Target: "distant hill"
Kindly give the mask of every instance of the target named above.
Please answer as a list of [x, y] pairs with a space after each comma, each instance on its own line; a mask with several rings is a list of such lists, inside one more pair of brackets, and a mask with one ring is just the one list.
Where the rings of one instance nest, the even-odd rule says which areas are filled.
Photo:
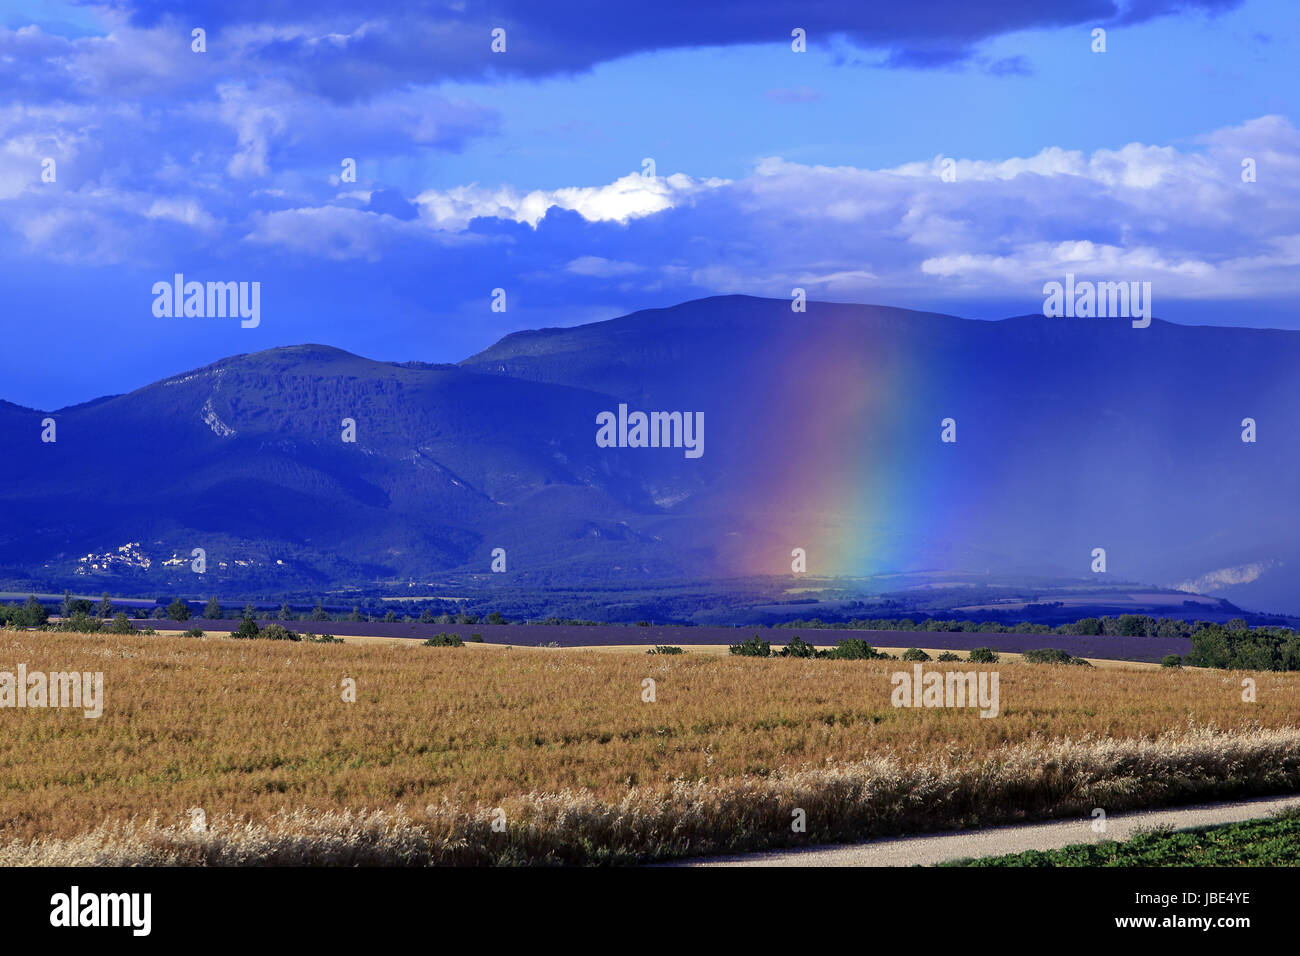
[[[805, 548], [809, 573], [858, 575], [918, 570], [1089, 577], [1093, 548], [1105, 548], [1110, 576], [1218, 594], [1246, 607], [1300, 612], [1297, 493], [1300, 332], [1153, 324], [1136, 330], [1123, 320], [1020, 317], [991, 322], [881, 307], [809, 303], [807, 313], [792, 313], [789, 302], [728, 295], [582, 326], [515, 333], [456, 366], [377, 362], [321, 345], [306, 345], [232, 357], [132, 392], [55, 412], [58, 442], [40, 443], [40, 412], [0, 402], [0, 428], [13, 463], [0, 489], [0, 571], [8, 581], [67, 580], [84, 590], [98, 578], [185, 581], [191, 549], [205, 547], [212, 582], [240, 588], [335, 587], [459, 570], [487, 573], [493, 547], [506, 548], [508, 575], [549, 585], [790, 573], [792, 548]], [[704, 455], [692, 460], [679, 448], [598, 448], [596, 415], [628, 410], [704, 412]], [[1257, 420], [1258, 442], [1241, 442], [1242, 418]], [[356, 444], [342, 442], [343, 418], [356, 420]], [[945, 418], [955, 419], [956, 444], [939, 440]]]

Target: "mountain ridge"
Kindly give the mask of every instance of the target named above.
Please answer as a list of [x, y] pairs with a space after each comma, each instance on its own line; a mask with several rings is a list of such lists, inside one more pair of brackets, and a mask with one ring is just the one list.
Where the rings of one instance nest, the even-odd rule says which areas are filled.
[[[1131, 329], [1125, 320], [1011, 317], [993, 322], [915, 310], [809, 302], [807, 313], [792, 313], [789, 301], [727, 295], [573, 327], [513, 333], [459, 363], [384, 362], [316, 342], [243, 353], [135, 389], [46, 413], [0, 402], [0, 433], [23, 452], [24, 469], [0, 493], [9, 532], [0, 537], [0, 574], [81, 580], [90, 575], [80, 558], [146, 539], [181, 556], [200, 546], [225, 557], [231, 584], [296, 581], [317, 584], [487, 570], [494, 547], [506, 548], [511, 574], [548, 580], [720, 579], [745, 574], [789, 574], [791, 548], [805, 547], [812, 571], [855, 576], [937, 566], [963, 571], [1087, 573], [1092, 547], [1106, 547], [1113, 572], [1152, 583], [1225, 582], [1215, 593], [1239, 603], [1295, 610], [1293, 567], [1300, 567], [1288, 501], [1294, 498], [1296, 453], [1278, 426], [1300, 414], [1285, 373], [1300, 359], [1300, 336], [1282, 330], [1184, 326], [1155, 319], [1149, 329]], [[699, 412], [706, 423], [704, 456], [691, 462], [679, 450], [596, 447], [596, 414], [633, 410]], [[58, 442], [40, 444], [37, 415], [56, 418]], [[1259, 418], [1260, 442], [1242, 443], [1240, 421]], [[954, 418], [957, 442], [942, 443], [939, 423]], [[356, 442], [343, 441], [344, 419], [355, 421]], [[232, 571], [237, 553], [254, 571]]]

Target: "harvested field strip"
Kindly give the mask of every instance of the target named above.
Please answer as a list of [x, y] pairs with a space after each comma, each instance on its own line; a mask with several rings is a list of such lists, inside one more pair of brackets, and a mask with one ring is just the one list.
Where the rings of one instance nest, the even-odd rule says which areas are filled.
[[[1096, 806], [1114, 812], [1145, 806], [1300, 787], [1300, 731], [1261, 731], [1233, 736], [1205, 729], [1146, 741], [1065, 741], [1017, 745], [972, 764], [954, 765], [941, 758], [913, 765], [887, 758], [711, 784], [678, 782], [664, 792], [637, 788], [611, 804], [585, 792], [533, 793], [504, 802], [504, 830], [494, 829], [494, 807], [461, 809], [442, 802], [418, 811], [282, 811], [261, 824], [226, 816], [197, 830], [190, 822], [164, 824], [152, 819], [107, 825], [70, 839], [12, 841], [0, 847], [0, 865], [385, 865], [616, 864], [867, 838], [911, 831], [1004, 823], [1050, 815], [1085, 815]], [[791, 812], [802, 808], [809, 822], [807, 834], [791, 833]]]

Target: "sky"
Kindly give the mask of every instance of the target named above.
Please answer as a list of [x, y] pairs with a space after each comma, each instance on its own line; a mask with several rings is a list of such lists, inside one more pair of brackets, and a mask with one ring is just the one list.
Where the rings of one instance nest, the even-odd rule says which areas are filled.
[[[1065, 277], [1152, 282], [1155, 316], [1178, 322], [1300, 329], [1300, 83], [1295, 82], [1300, 6], [1289, 0], [911, 0], [907, 3], [661, 3], [600, 12], [589, 2], [424, 2], [359, 4], [337, 0], [201, 0], [191, 3], [0, 0], [0, 298], [8, 353], [0, 399], [45, 410], [126, 391], [233, 354], [316, 341], [387, 361], [458, 362], [514, 330], [579, 324], [710, 295], [738, 293], [894, 305], [987, 319], [1042, 311], [1044, 283]], [[188, 281], [260, 282], [260, 322], [246, 329], [237, 318], [156, 316], [154, 285], [179, 273]]]

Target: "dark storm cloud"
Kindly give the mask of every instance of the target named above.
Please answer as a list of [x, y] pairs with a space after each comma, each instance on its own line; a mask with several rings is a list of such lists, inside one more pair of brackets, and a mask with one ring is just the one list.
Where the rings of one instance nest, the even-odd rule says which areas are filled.
[[[128, 15], [135, 26], [149, 28], [169, 24], [201, 26], [217, 37], [227, 32], [315, 92], [338, 100], [366, 96], [397, 86], [505, 74], [538, 76], [583, 71], [598, 63], [655, 50], [767, 42], [789, 42], [792, 28], [803, 28], [814, 47], [837, 35], [860, 47], [884, 51], [886, 66], [916, 68], [946, 67], [967, 61], [977, 43], [1006, 33], [1035, 28], [1132, 24], [1175, 13], [1224, 11], [1240, 5], [1241, 0], [1006, 0], [982, 5], [965, 0], [915, 0], [903, 3], [825, 2], [779, 4], [732, 0], [708, 3], [668, 0], [651, 5], [598, 5], [585, 0], [538, 3], [534, 0], [496, 0], [486, 3], [408, 2], [361, 4], [339, 0], [202, 0], [182, 4], [160, 0], [119, 0], [109, 6]], [[505, 56], [489, 50], [491, 31], [499, 26], [508, 32]]]

